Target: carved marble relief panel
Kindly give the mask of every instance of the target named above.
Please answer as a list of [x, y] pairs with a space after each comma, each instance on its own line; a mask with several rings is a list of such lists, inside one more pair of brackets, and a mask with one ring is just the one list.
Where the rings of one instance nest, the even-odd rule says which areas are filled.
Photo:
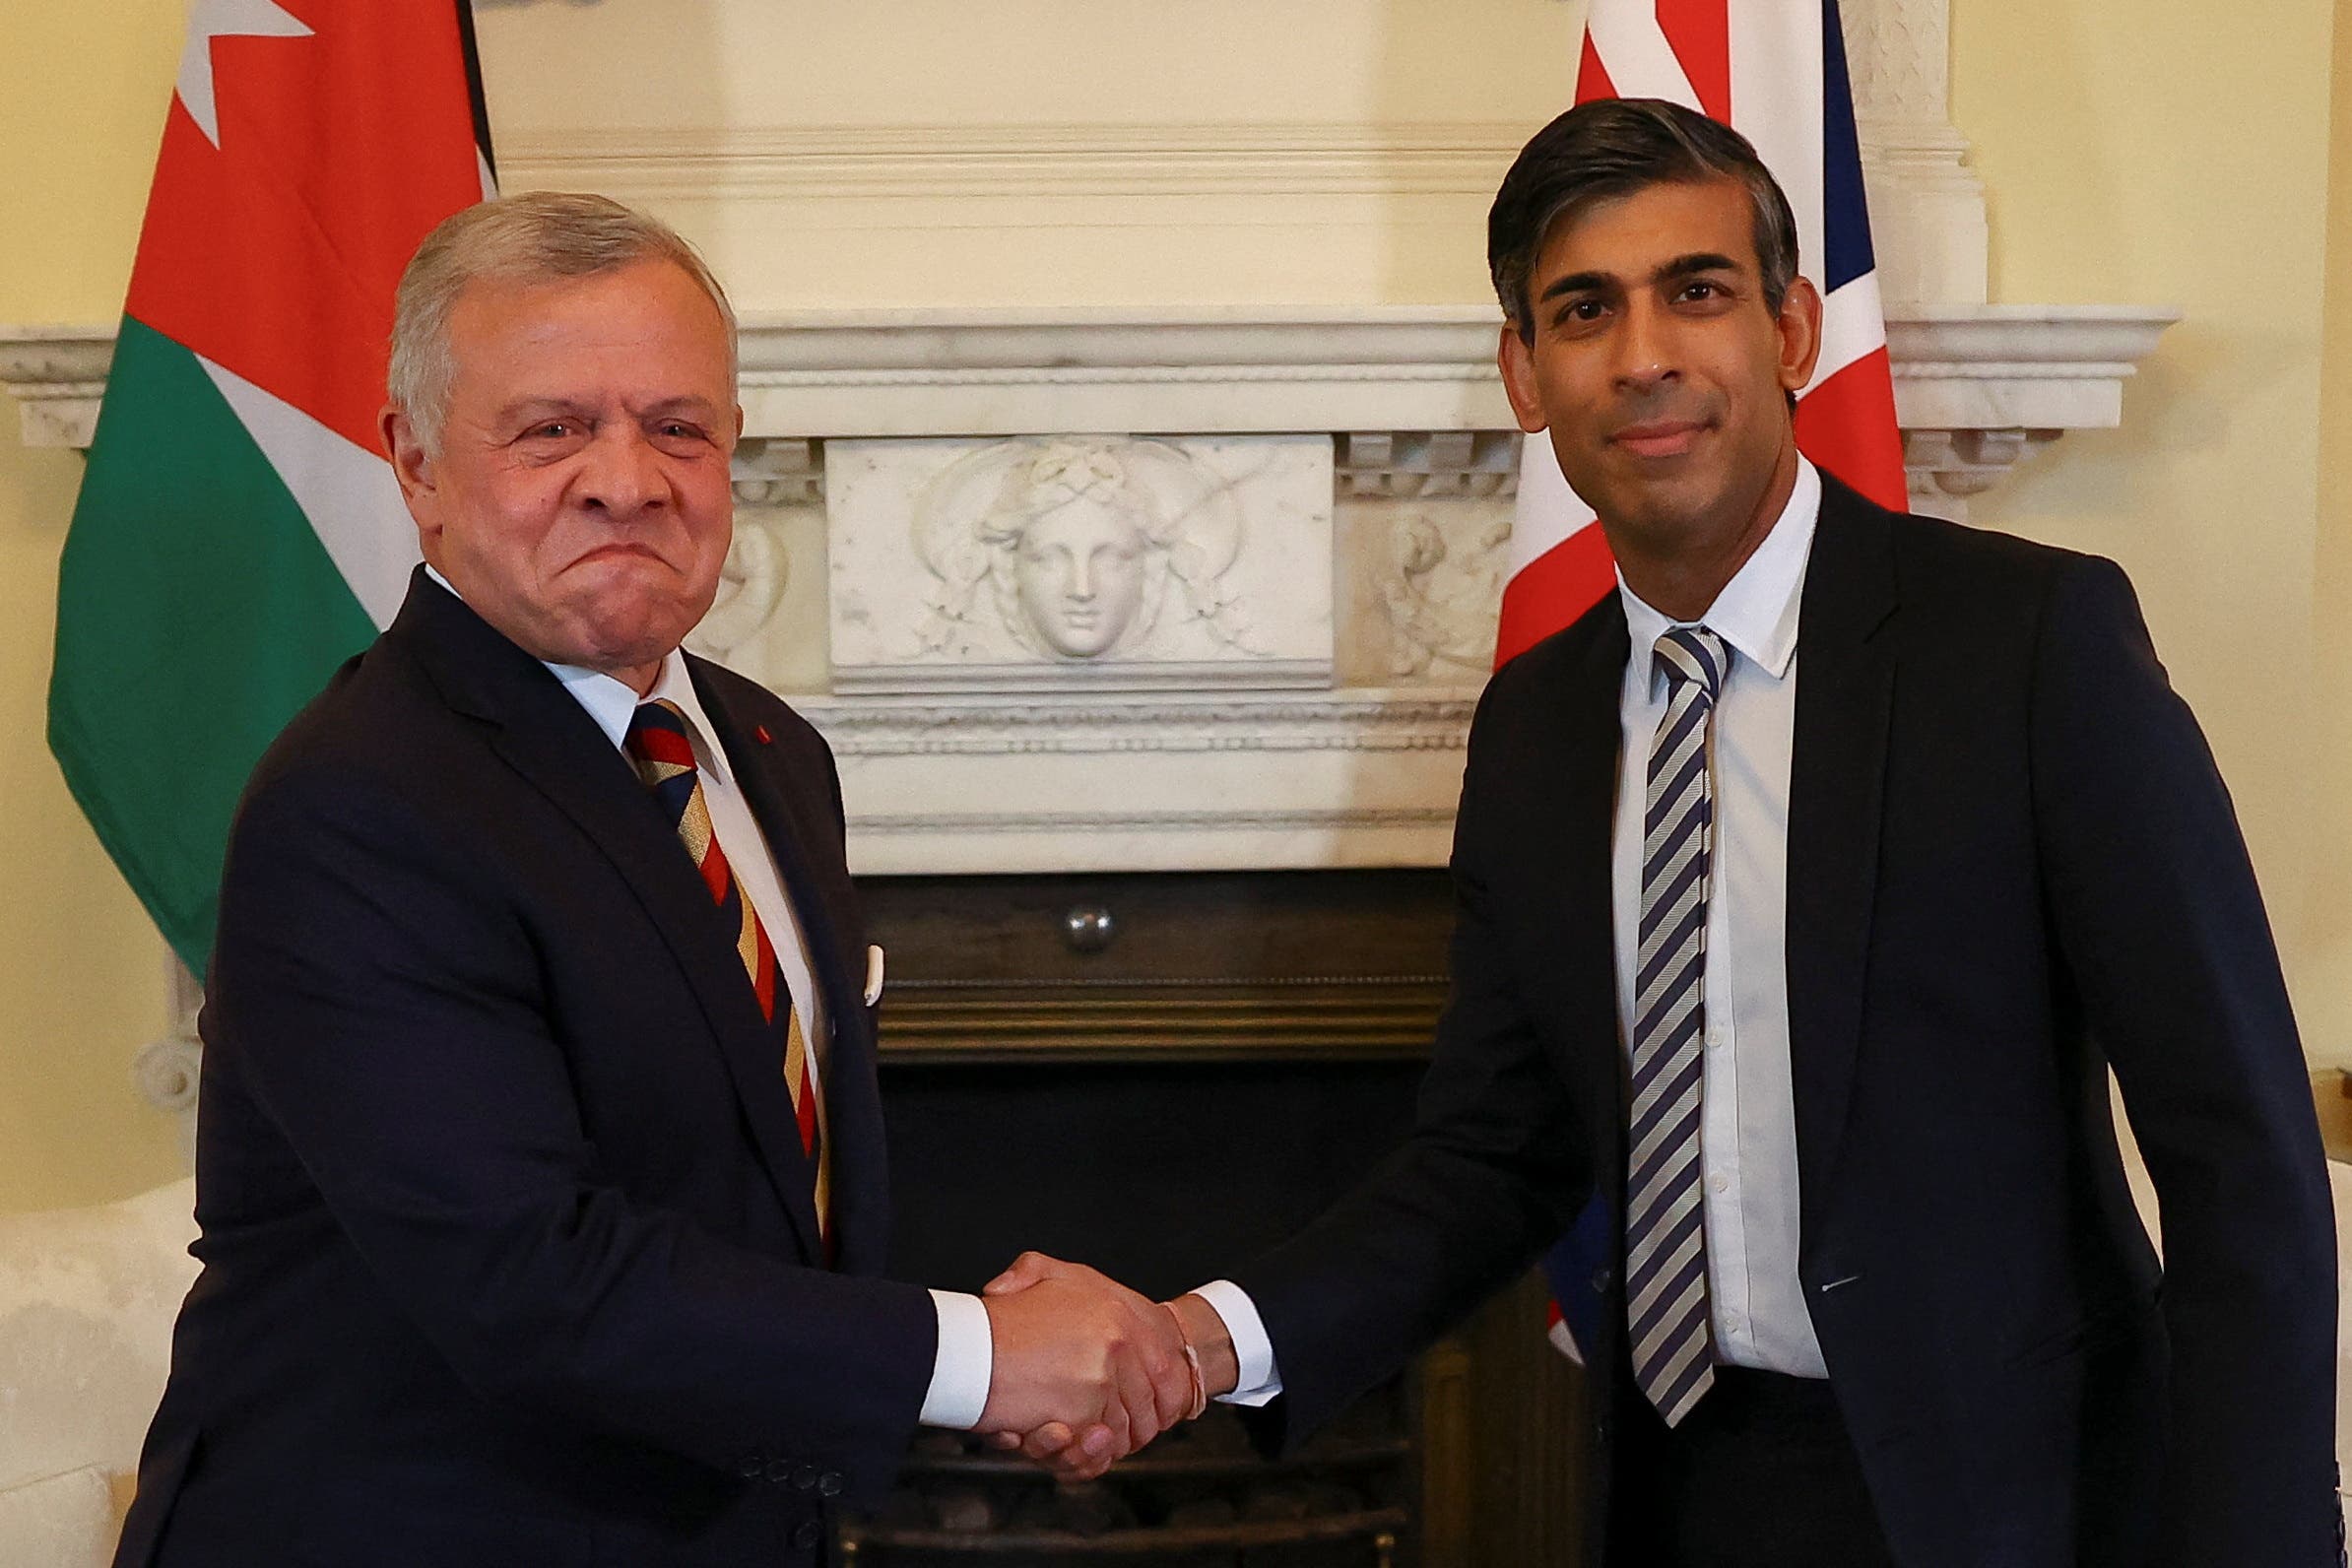
[[1344, 586], [1340, 633], [1341, 684], [1366, 686], [1433, 686], [1477, 687], [1490, 672], [1516, 494], [1518, 437], [1509, 431], [1357, 432], [1340, 437], [1336, 540]]
[[713, 606], [686, 640], [687, 648], [783, 692], [820, 690], [825, 685], [826, 522], [822, 484], [822, 442], [786, 438], [749, 438], [740, 443], [734, 461], [735, 534]]
[[1320, 436], [1128, 437], [1068, 435], [998, 440], [841, 440], [826, 443], [824, 481], [829, 522], [832, 686], [841, 691], [907, 691], [1326, 686], [1333, 680], [1332, 441]]

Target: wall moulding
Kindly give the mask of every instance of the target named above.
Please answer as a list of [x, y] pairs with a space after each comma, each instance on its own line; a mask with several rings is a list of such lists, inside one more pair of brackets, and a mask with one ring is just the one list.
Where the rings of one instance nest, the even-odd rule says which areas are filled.
[[1141, 203], [1175, 195], [1416, 194], [1488, 197], [1529, 132], [1517, 122], [1387, 125], [1227, 123], [1104, 125], [716, 127], [661, 130], [578, 129], [553, 137], [511, 139], [500, 146], [501, 184], [507, 189], [593, 189], [630, 202], [910, 199], [930, 208], [989, 199], [1083, 196]]

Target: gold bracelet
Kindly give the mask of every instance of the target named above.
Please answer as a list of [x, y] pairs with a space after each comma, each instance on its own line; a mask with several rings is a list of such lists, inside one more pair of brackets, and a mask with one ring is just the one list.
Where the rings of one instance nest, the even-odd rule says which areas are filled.
[[1188, 1369], [1191, 1389], [1191, 1403], [1184, 1419], [1189, 1421], [1198, 1419], [1205, 1411], [1208, 1402], [1204, 1374], [1198, 1351], [1190, 1340], [1181, 1317], [1172, 1303], [1162, 1302], [1163, 1309], [1167, 1311], [1176, 1328], [1183, 1356]]

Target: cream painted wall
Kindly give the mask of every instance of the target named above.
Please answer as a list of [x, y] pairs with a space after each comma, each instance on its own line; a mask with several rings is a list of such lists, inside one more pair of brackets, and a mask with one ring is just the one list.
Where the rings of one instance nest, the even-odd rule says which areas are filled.
[[[752, 1], [599, 0], [597, 5], [502, 5], [479, 11], [487, 88], [510, 187], [590, 185], [644, 203], [700, 240], [745, 306], [1424, 301], [1482, 298], [1484, 207], [1523, 136], [1564, 105], [1584, 8], [1561, 0], [893, 0], [889, 5], [786, 7]], [[730, 174], [737, 202], [699, 201], [694, 189], [719, 149], [755, 161]], [[1272, 165], [1285, 189], [1272, 202], [1251, 178]]]
[[[1031, 182], [994, 206], [940, 205], [933, 231], [904, 230], [904, 198], [805, 207], [796, 243], [678, 217], [714, 248], [751, 308], [806, 304], [1480, 300], [1484, 152], [1447, 127], [1535, 127], [1565, 99], [1581, 6], [1557, 0], [899, 0], [887, 6], [778, 7], [761, 0], [483, 4], [485, 66], [501, 145], [555, 168], [603, 168], [661, 188], [663, 168], [622, 158], [632, 137], [675, 150], [721, 124], [800, 155], [836, 132], [886, 178], [955, 173], [954, 135], [892, 141], [875, 127], [941, 127], [1045, 146], [1026, 126], [1304, 127], [1328, 188], [1270, 217], [1231, 192], [1188, 196], [1133, 154], [1115, 169], [1138, 190], [1057, 200]], [[2321, 453], [2352, 462], [2352, 406], [2319, 407], [2323, 363], [2352, 374], [2352, 300], [2321, 298], [2332, 230], [2339, 270], [2352, 262], [2352, 212], [2329, 204], [2330, 7], [2326, 0], [2270, 0], [2260, 28], [2215, 29], [2201, 0], [1954, 0], [1956, 114], [1993, 191], [1995, 298], [2175, 302], [2189, 312], [2128, 394], [2123, 431], [2071, 436], [1977, 508], [1980, 521], [2118, 555], [2140, 583], [2160, 649], [2207, 723], [2255, 848], [2316, 1060], [2352, 1061], [2352, 816], [2342, 784], [2319, 777], [2301, 736], [2317, 711], [2345, 777], [2352, 764], [2352, 493], [2321, 486]], [[56, 559], [80, 459], [17, 447], [12, 408], [0, 412], [0, 718], [21, 741], [0, 763], [0, 855], [13, 896], [0, 902], [0, 1210], [132, 1192], [173, 1169], [172, 1131], [128, 1088], [129, 1056], [163, 1025], [163, 950], [66, 798], [39, 735]], [[180, 0], [117, 0], [103, 7], [0, 7], [0, 210], [16, 218], [0, 250], [0, 321], [105, 322], [117, 312], [177, 46]], [[2336, 136], [2343, 185], [2352, 190], [2352, 128]], [[1008, 213], [1027, 213], [1028, 233], [989, 232]], [[1104, 202], [1129, 202], [1132, 222], [1102, 223]], [[1185, 167], [1230, 178], [1215, 156]]]
[[[77, 454], [21, 447], [15, 405], [0, 398], [0, 728], [15, 740], [0, 755], [0, 1210], [118, 1198], [178, 1173], [177, 1126], [135, 1094], [128, 1070], [135, 1051], [166, 1026], [164, 946], [78, 814], [42, 742], [58, 556], [82, 467]], [[10, 215], [0, 252], [0, 322], [103, 322], [118, 314], [177, 50], [176, 0], [119, 0], [105, 6], [0, 7], [0, 212]]]
[[2302, 1012], [2308, 1039], [2334, 1052], [2330, 1061], [2352, 1056], [2352, 3], [2338, 0], [2334, 39], [2333, 80], [2338, 86], [2332, 108], [2321, 401], [2320, 477], [2314, 605], [2320, 745], [2316, 757], [2320, 779], [2315, 820], [2320, 824], [2301, 941]]
[[2329, 717], [2317, 664], [2315, 575], [2319, 546], [2319, 419], [2329, 169], [2332, 12], [2328, 0], [2268, 0], [2259, 27], [2214, 27], [2211, 8], [2186, 0], [2053, 5], [2044, 0], [1954, 0], [1954, 111], [1992, 194], [1993, 297], [2014, 300], [2110, 300], [2178, 304], [2187, 314], [2127, 393], [2120, 431], [2071, 436], [1975, 508], [1975, 521], [2117, 557], [2136, 581], [2161, 655], [2207, 729], [2254, 854], [2315, 1062], [2352, 1062], [2352, 1004], [2341, 959], [2329, 957], [2326, 859], [2352, 840], [2352, 796], [2313, 766], [2311, 716]]

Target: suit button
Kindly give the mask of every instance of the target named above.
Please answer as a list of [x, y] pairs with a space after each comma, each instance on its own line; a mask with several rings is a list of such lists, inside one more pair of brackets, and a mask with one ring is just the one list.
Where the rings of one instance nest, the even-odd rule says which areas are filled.
[[752, 1450], [746, 1453], [738, 1463], [739, 1474], [748, 1479], [757, 1479], [762, 1472], [766, 1462], [765, 1454], [758, 1450]]
[[813, 1551], [823, 1539], [823, 1528], [817, 1520], [803, 1521], [794, 1534], [792, 1539], [795, 1548], [805, 1551]]
[[794, 1470], [791, 1478], [791, 1484], [796, 1490], [807, 1491], [812, 1490], [817, 1484], [818, 1472], [814, 1465], [803, 1464]]
[[769, 1482], [780, 1483], [786, 1481], [792, 1472], [792, 1465], [784, 1459], [778, 1459], [765, 1466], [764, 1475]]
[[1595, 1271], [1591, 1278], [1592, 1287], [1596, 1293], [1605, 1295], [1615, 1282], [1615, 1274], [1613, 1270], [1607, 1267], [1603, 1267]]
[[845, 1482], [844, 1477], [838, 1472], [826, 1471], [819, 1477], [817, 1489], [822, 1496], [830, 1498], [838, 1496], [844, 1490]]

